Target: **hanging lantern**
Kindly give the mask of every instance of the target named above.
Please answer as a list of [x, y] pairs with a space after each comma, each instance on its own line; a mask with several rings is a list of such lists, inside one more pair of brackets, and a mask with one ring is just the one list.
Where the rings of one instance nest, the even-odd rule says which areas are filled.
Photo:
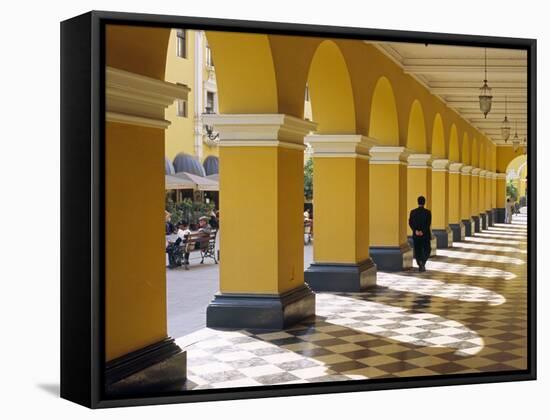
[[507, 142], [510, 136], [511, 130], [510, 124], [507, 117], [507, 97], [505, 97], [505, 115], [501, 128], [501, 134], [504, 141]]
[[487, 81], [487, 51], [485, 48], [485, 76], [483, 85], [480, 89], [479, 102], [480, 109], [486, 119], [487, 114], [491, 111], [492, 101], [492, 97], [491, 93], [492, 89], [488, 86]]
[[515, 123], [515, 134], [512, 140], [512, 143], [514, 152], [518, 152], [517, 151], [520, 145], [520, 140], [517, 133], [517, 120]]

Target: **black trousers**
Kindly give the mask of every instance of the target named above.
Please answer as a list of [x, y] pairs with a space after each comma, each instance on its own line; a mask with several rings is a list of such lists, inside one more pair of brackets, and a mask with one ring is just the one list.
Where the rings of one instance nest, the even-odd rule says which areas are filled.
[[424, 265], [430, 256], [431, 252], [431, 242], [429, 237], [419, 237], [413, 236], [414, 255], [418, 265], [420, 266]]

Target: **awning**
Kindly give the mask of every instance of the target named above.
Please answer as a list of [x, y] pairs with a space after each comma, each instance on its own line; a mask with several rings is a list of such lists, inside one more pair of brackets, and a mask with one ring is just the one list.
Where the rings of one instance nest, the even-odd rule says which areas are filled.
[[193, 174], [185, 172], [180, 172], [175, 175], [178, 178], [185, 180], [190, 181], [196, 186], [193, 188], [202, 191], [219, 191], [219, 182], [216, 180], [203, 177]]
[[186, 189], [195, 189], [195, 184], [192, 180], [179, 177], [172, 175], [165, 175], [165, 189], [168, 190], [173, 189], [177, 190]]
[[216, 174], [208, 175], [205, 177], [208, 179], [213, 180], [219, 183], [219, 173], [214, 173]]

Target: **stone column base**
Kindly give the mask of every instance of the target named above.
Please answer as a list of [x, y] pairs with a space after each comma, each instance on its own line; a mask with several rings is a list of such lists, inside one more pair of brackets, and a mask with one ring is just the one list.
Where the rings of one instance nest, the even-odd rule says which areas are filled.
[[452, 232], [452, 241], [455, 242], [464, 241], [465, 236], [465, 225], [462, 223], [453, 223], [449, 225], [449, 227]]
[[461, 225], [465, 226], [464, 227], [465, 236], [473, 236], [473, 234], [475, 230], [474, 221], [471, 219], [464, 219], [461, 221]]
[[370, 257], [366, 260], [357, 264], [317, 263], [312, 263], [308, 269], [304, 272], [304, 278], [306, 282], [312, 290], [317, 291], [348, 292], [359, 292], [376, 285], [376, 279], [377, 267]]
[[220, 293], [216, 295], [207, 308], [207, 327], [216, 328], [243, 329], [244, 328], [278, 330], [285, 328], [315, 315], [315, 295], [306, 284], [281, 294], [254, 294]]
[[495, 222], [498, 223], [505, 223], [505, 208], [498, 208], [494, 209], [496, 211], [496, 215]]
[[430, 258], [436, 256], [437, 254], [437, 250], [438, 246], [437, 239], [433, 234], [433, 230], [432, 232], [431, 245], [431, 253]]
[[474, 231], [477, 232], [481, 232], [481, 230], [480, 217], [475, 215], [472, 217], [474, 224]]
[[413, 250], [407, 242], [398, 247], [370, 247], [369, 252], [370, 256], [380, 271], [402, 271], [413, 267]]
[[479, 217], [480, 221], [480, 229], [483, 230], [487, 230], [488, 227], [487, 222], [487, 217], [486, 213], [480, 213]]
[[[451, 229], [448, 227], [445, 229], [432, 229], [432, 233], [434, 237], [431, 241], [436, 240], [436, 248], [443, 249], [447, 248], [452, 247], [453, 238], [453, 234]], [[432, 250], [433, 252], [433, 245]]]
[[134, 395], [151, 395], [182, 391], [186, 383], [187, 369], [187, 360], [185, 351], [175, 344], [174, 339], [168, 337], [164, 340], [118, 358], [106, 363], [105, 376], [105, 394], [110, 397], [120, 397]]
[[492, 210], [488, 210], [486, 211], [487, 221], [487, 226], [490, 227], [494, 225], [493, 217], [493, 213]]

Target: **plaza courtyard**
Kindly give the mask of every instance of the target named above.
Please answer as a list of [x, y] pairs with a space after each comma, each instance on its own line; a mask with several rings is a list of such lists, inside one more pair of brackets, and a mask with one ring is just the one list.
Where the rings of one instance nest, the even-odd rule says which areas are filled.
[[[206, 308], [218, 288], [218, 266], [208, 260], [201, 266], [198, 259], [191, 259], [191, 270], [177, 269], [167, 271], [169, 333], [187, 354], [188, 362], [187, 389], [201, 389], [332, 381], [505, 371], [525, 369], [527, 361], [527, 282], [527, 230], [526, 207], [515, 217], [512, 224], [497, 224], [453, 244], [451, 248], [437, 250], [437, 255], [429, 260], [426, 272], [418, 273], [416, 266], [411, 270], [390, 273], [379, 271], [376, 286], [360, 293], [316, 293], [316, 316], [282, 331], [255, 330], [251, 329], [227, 330], [206, 328]], [[312, 244], [304, 247], [304, 263], [306, 267], [312, 262]]]

